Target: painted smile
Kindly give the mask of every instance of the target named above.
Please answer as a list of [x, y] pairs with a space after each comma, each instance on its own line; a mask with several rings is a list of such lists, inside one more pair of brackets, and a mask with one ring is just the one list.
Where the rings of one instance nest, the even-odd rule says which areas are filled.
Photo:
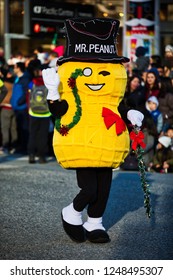
[[105, 84], [105, 83], [101, 84], [85, 84], [88, 88], [94, 91], [100, 90]]

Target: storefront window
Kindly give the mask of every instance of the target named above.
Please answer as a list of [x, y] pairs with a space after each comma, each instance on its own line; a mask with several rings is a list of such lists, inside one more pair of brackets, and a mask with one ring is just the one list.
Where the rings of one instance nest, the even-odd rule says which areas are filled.
[[9, 3], [9, 32], [12, 33], [19, 33], [19, 34], [23, 33], [23, 22], [24, 10], [23, 1], [21, 0], [10, 0]]
[[169, 5], [161, 4], [160, 7], [160, 21], [173, 21], [173, 4], [167, 4]]
[[168, 7], [168, 21], [173, 21], [173, 4], [169, 4]]

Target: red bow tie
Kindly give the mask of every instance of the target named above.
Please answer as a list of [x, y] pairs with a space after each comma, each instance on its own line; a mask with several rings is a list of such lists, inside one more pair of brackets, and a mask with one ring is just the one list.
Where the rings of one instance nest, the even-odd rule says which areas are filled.
[[119, 116], [119, 115], [110, 110], [110, 109], [103, 107], [102, 112], [102, 117], [104, 117], [104, 122], [106, 126], [107, 130], [108, 129], [115, 123], [116, 123], [116, 128], [115, 126], [116, 132], [117, 136], [118, 135], [122, 133], [122, 132], [126, 130], [126, 126], [124, 122]]
[[134, 131], [131, 131], [130, 134], [130, 138], [132, 141], [132, 149], [134, 150], [138, 149], [137, 148], [139, 144], [143, 149], [147, 146], [146, 145], [143, 141], [144, 139], [144, 135], [142, 131], [139, 131], [137, 135]]

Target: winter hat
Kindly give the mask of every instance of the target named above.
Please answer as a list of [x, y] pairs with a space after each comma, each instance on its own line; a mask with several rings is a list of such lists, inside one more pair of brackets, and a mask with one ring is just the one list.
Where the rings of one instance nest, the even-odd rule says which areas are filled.
[[136, 48], [136, 50], [135, 54], [137, 57], [144, 56], [146, 54], [147, 50], [145, 47], [141, 46], [140, 46]]
[[167, 136], [163, 136], [159, 137], [158, 141], [166, 148], [168, 148], [171, 144], [171, 138]]
[[117, 52], [116, 43], [116, 37], [120, 23], [119, 20], [109, 19], [99, 19], [95, 18], [91, 19], [75, 18], [77, 19], [68, 19], [65, 21], [66, 37], [67, 42], [66, 43], [66, 48], [64, 56], [60, 57], [57, 62], [58, 66], [65, 62], [71, 61], [75, 61], [82, 62], [82, 61], [89, 62], [103, 62], [103, 63], [107, 62], [114, 63], [129, 62], [128, 58], [122, 56], [118, 56]]
[[148, 98], [147, 102], [151, 101], [152, 102], [156, 104], [158, 108], [159, 103], [158, 99], [156, 98], [158, 97], [152, 96]]
[[165, 52], [173, 52], [173, 47], [171, 45], [167, 45], [165, 48]]
[[147, 72], [148, 73], [152, 73], [157, 77], [155, 78], [159, 79], [159, 73], [157, 69], [158, 68], [152, 67], [154, 68], [150, 68]]

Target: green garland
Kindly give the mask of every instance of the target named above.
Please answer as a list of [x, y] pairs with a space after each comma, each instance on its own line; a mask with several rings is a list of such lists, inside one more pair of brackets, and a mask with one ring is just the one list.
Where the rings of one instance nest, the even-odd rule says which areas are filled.
[[134, 151], [136, 155], [138, 162], [139, 171], [140, 175], [141, 182], [141, 186], [143, 190], [144, 196], [144, 206], [146, 209], [146, 213], [149, 218], [151, 217], [151, 211], [150, 194], [149, 185], [147, 182], [145, 168], [144, 160], [143, 159], [144, 147], [146, 146], [144, 142], [143, 143], [144, 136], [143, 132], [139, 130], [141, 129], [137, 127], [134, 127], [130, 134], [130, 138], [132, 141], [132, 148]]
[[146, 208], [146, 213], [149, 218], [151, 217], [151, 210], [150, 195], [149, 184], [147, 182], [146, 178], [145, 165], [143, 160], [143, 156], [144, 150], [139, 146], [135, 152], [138, 160], [138, 164], [140, 176], [142, 189], [143, 189], [144, 197], [144, 208]]
[[61, 116], [60, 118], [56, 118], [55, 123], [55, 127], [59, 133], [63, 136], [66, 136], [71, 128], [73, 128], [79, 121], [81, 117], [82, 113], [80, 96], [78, 94], [78, 90], [76, 84], [76, 80], [78, 76], [82, 76], [83, 75], [83, 71], [80, 69], [76, 69], [75, 72], [73, 72], [67, 82], [69, 87], [73, 89], [72, 90], [75, 100], [76, 106], [76, 111], [72, 121], [69, 124], [65, 125], [61, 124]]

